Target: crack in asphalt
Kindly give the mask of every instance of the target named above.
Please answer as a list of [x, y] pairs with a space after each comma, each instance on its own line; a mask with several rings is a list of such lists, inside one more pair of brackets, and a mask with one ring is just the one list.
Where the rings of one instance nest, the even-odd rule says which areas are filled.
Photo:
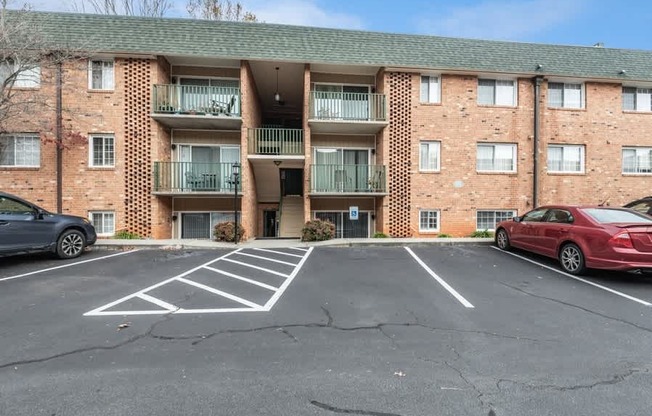
[[371, 416], [402, 416], [394, 413], [387, 413], [372, 411], [363, 410], [347, 409], [339, 408], [329, 405], [313, 400], [311, 400], [310, 403], [315, 406], [328, 411], [336, 413], [345, 414], [349, 414]]
[[636, 374], [650, 373], [647, 369], [632, 369], [622, 374], [617, 374], [605, 380], [601, 380], [587, 384], [580, 384], [568, 386], [561, 386], [552, 384], [538, 385], [531, 384], [509, 379], [499, 379], [496, 383], [497, 390], [503, 393], [503, 388], [500, 386], [504, 383], [509, 383], [522, 386], [531, 390], [551, 390], [563, 392], [587, 389], [588, 390], [598, 386], [611, 385], [618, 384], [625, 381], [629, 378]]
[[281, 332], [287, 336], [291, 339], [296, 343], [299, 343], [299, 341], [297, 338], [284, 328], [279, 328], [277, 331]]
[[576, 305], [556, 299], [540, 295], [537, 295], [519, 288], [510, 285], [503, 282], [499, 283], [504, 286], [527, 295], [533, 297], [546, 300], [564, 305], [570, 307], [575, 308], [594, 315], [610, 320], [614, 321], [634, 327], [643, 331], [652, 333], [652, 329], [645, 327], [639, 325], [622, 319], [610, 316]]
[[540, 340], [530, 338], [500, 334], [486, 331], [466, 330], [451, 328], [440, 328], [418, 323], [379, 323], [374, 325], [350, 327], [343, 327], [334, 325], [334, 320], [329, 310], [322, 306], [322, 310], [326, 316], [328, 322], [295, 324], [274, 325], [245, 329], [229, 329], [207, 334], [171, 336], [154, 334], [153, 332], [158, 325], [172, 318], [173, 311], [164, 315], [162, 319], [152, 324], [146, 332], [132, 337], [119, 343], [109, 346], [95, 346], [77, 349], [46, 357], [11, 362], [0, 365], [0, 370], [13, 366], [43, 362], [75, 354], [98, 350], [113, 350], [135, 342], [144, 338], [149, 338], [164, 341], [174, 341], [193, 340], [193, 346], [217, 336], [228, 334], [240, 334], [260, 332], [272, 330], [283, 332], [295, 341], [299, 342], [295, 336], [289, 333], [287, 329], [298, 328], [325, 328], [344, 332], [367, 331], [377, 331], [386, 338], [390, 340], [395, 348], [399, 348], [394, 339], [384, 331], [384, 327], [416, 327], [426, 329], [433, 332], [442, 331], [476, 334], [520, 341], [540, 342]]
[[0, 364], [0, 370], [10, 367], [15, 367], [21, 365], [40, 363], [72, 355], [91, 351], [106, 350], [114, 350], [135, 342], [146, 337], [150, 337], [156, 326], [170, 319], [173, 311], [166, 314], [160, 319], [151, 325], [146, 332], [136, 335], [116, 344], [109, 346], [95, 346], [77, 349], [46, 357], [16, 361], [3, 364]]

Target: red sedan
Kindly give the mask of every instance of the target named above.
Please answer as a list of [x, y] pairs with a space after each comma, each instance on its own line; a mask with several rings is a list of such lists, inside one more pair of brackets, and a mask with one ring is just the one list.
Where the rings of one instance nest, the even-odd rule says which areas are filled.
[[652, 218], [628, 209], [596, 206], [567, 206], [558, 205], [537, 208], [520, 217], [500, 222], [496, 227], [495, 242], [498, 247], [505, 250], [515, 247], [558, 259], [564, 271], [577, 275], [584, 273], [588, 268], [640, 272], [652, 272]]

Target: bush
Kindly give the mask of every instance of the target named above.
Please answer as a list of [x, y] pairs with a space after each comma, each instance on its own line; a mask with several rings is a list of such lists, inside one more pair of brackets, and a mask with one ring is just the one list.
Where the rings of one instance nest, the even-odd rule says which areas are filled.
[[472, 233], [470, 237], [475, 238], [491, 238], [493, 237], [493, 233], [487, 230], [483, 230], [485, 231], [476, 231]]
[[301, 237], [301, 241], [323, 241], [331, 239], [335, 237], [335, 225], [329, 221], [325, 220], [324, 221], [317, 219], [306, 222], [304, 227], [302, 229]]
[[384, 233], [380, 232], [376, 232], [373, 234], [373, 238], [388, 238], [388, 235]]
[[141, 238], [138, 234], [131, 232], [127, 230], [117, 230], [113, 237], [115, 239], [141, 239]]
[[[234, 242], [235, 240], [235, 223], [231, 221], [229, 222], [222, 222], [215, 225], [213, 235], [217, 241]], [[238, 224], [238, 241], [242, 241], [244, 234], [244, 230], [241, 224]]]
[[450, 234], [442, 233], [437, 235], [438, 238], [451, 238], [452, 236]]

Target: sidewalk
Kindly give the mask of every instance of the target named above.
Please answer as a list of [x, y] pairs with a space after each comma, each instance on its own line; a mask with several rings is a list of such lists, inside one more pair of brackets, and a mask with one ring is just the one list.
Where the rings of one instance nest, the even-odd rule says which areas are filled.
[[229, 249], [240, 248], [269, 248], [292, 247], [312, 247], [327, 246], [340, 247], [367, 246], [444, 245], [475, 244], [493, 244], [493, 238], [358, 238], [356, 239], [335, 239], [318, 242], [302, 242], [298, 239], [251, 239], [238, 244], [206, 240], [184, 239], [172, 239], [160, 240], [146, 239], [136, 240], [98, 239], [92, 249], [154, 248], [165, 249], [208, 249], [225, 248]]

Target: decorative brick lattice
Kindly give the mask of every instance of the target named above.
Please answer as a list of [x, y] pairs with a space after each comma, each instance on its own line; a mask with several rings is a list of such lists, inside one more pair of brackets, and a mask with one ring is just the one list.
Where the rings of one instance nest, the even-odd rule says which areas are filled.
[[150, 64], [147, 60], [129, 59], [125, 62], [124, 72], [125, 108], [124, 120], [125, 164], [125, 225], [127, 230], [144, 237], [150, 236], [152, 232], [151, 221], [152, 216], [151, 175], [152, 158], [151, 147], [152, 136], [150, 119], [151, 75]]
[[411, 74], [403, 73], [391, 73], [389, 79], [390, 84], [389, 113], [389, 152], [390, 156], [389, 163], [389, 233], [395, 237], [411, 237], [413, 233], [411, 227], [411, 134], [412, 122], [411, 118], [412, 96]]

